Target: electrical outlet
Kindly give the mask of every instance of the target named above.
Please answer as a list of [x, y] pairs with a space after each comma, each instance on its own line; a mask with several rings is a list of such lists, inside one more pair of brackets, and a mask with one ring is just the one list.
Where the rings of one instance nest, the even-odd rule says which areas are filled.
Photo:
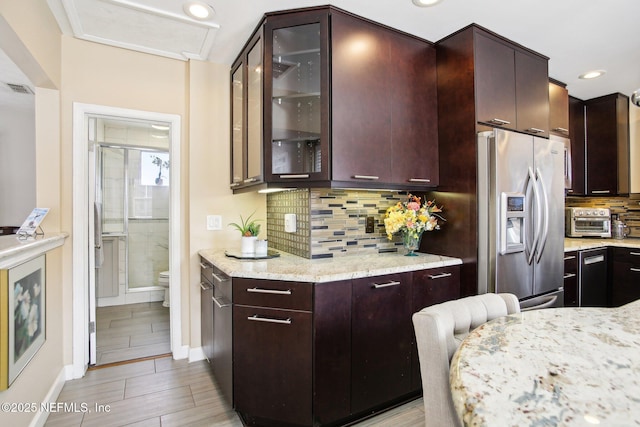
[[368, 216], [367, 218], [366, 216], [365, 231], [367, 233], [373, 233], [375, 232], [375, 228], [374, 217], [370, 216]]
[[208, 215], [207, 218], [207, 230], [221, 230], [222, 228], [222, 219], [221, 215]]

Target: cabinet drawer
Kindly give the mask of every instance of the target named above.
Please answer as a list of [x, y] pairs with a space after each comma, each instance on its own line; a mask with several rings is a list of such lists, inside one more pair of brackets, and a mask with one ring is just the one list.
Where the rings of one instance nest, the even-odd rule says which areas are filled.
[[312, 285], [308, 283], [280, 281], [247, 279], [234, 279], [233, 286], [234, 304], [264, 307], [268, 307], [312, 311]]
[[200, 261], [201, 273], [201, 280], [204, 281], [208, 282], [209, 284], [213, 285], [213, 265], [211, 264], [203, 258], [201, 257]]
[[614, 257], [614, 261], [619, 262], [629, 263], [632, 267], [636, 268], [640, 268], [640, 248], [617, 248], [613, 248]]
[[454, 266], [433, 269], [423, 270], [413, 272], [413, 278], [412, 313], [419, 311], [423, 308], [432, 305], [459, 298], [460, 296], [460, 269], [458, 265]]

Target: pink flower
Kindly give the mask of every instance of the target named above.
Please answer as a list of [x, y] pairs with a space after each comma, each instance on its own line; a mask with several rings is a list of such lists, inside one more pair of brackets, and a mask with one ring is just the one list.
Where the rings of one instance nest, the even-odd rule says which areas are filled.
[[420, 203], [418, 202], [408, 202], [407, 204], [407, 208], [410, 210], [417, 211], [420, 209]]

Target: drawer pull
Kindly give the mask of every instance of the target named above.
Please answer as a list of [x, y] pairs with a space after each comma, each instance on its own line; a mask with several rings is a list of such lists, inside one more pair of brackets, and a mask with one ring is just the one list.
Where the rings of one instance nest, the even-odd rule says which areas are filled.
[[448, 277], [452, 276], [452, 273], [440, 273], [442, 274], [432, 275], [428, 275], [429, 279], [435, 280], [433, 279], [439, 279]]
[[640, 253], [638, 252], [630, 252], [630, 255], [636, 256], [640, 256]]
[[292, 322], [291, 318], [283, 319], [279, 319], [263, 317], [256, 315], [251, 316], [247, 317], [247, 320], [253, 321], [257, 321], [270, 323], [285, 324], [290, 325]]
[[570, 260], [576, 259], [576, 256], [568, 256], [564, 257], [564, 259], [565, 261]]
[[378, 176], [360, 175], [354, 175], [353, 178], [356, 179], [373, 180], [378, 180], [379, 178]]
[[635, 268], [631, 267], [630, 270], [631, 271], [636, 272], [640, 272], [640, 268]]
[[576, 277], [576, 274], [574, 273], [568, 273], [563, 276], [563, 279], [566, 279]]
[[589, 257], [584, 259], [583, 262], [584, 265], [589, 265], [598, 263], [606, 261], [603, 255], [599, 255], [597, 256]]
[[215, 280], [219, 282], [224, 282], [229, 280], [229, 278], [227, 277], [221, 277], [216, 274], [217, 273], [212, 272], [212, 275]]
[[429, 183], [432, 181], [430, 179], [422, 178], [411, 178], [407, 181], [412, 182]]
[[200, 262], [200, 267], [203, 269], [207, 269], [212, 267], [204, 264], [205, 263]]
[[219, 307], [217, 308], [223, 308], [231, 306], [231, 304], [224, 304], [220, 303], [218, 299], [216, 297], [212, 296], [212, 299], [214, 303]]
[[376, 284], [374, 283], [372, 287], [376, 289], [384, 288], [394, 286], [400, 285], [400, 282], [398, 281], [391, 281], [391, 282], [380, 284]]
[[264, 289], [253, 287], [255, 288], [250, 288], [246, 289], [247, 292], [256, 293], [268, 294], [285, 295], [291, 295], [292, 293], [291, 289], [287, 290], [286, 290]]
[[570, 133], [569, 132], [569, 130], [561, 127], [558, 127], [553, 129], [554, 131], [566, 134]]
[[594, 190], [590, 192], [593, 194], [608, 194], [612, 192], [609, 190]]

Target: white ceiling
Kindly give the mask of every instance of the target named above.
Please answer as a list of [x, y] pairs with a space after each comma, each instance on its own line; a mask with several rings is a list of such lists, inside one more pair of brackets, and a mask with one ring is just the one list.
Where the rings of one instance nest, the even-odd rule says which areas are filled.
[[[584, 1], [580, 0], [444, 0], [435, 7], [418, 8], [409, 0], [331, 0], [332, 5], [434, 42], [471, 23], [476, 23], [549, 57], [549, 76], [566, 83], [572, 96], [585, 99], [616, 92], [628, 95], [640, 87], [640, 39], [639, 34], [640, 0]], [[309, 0], [207, 0], [216, 12], [211, 20], [204, 24], [187, 18], [182, 10], [184, 0], [47, 0], [63, 32], [90, 40], [176, 58], [196, 58], [227, 64], [231, 63], [265, 12], [324, 4], [328, 2]], [[604, 77], [588, 81], [577, 79], [578, 75], [592, 69], [607, 69]]]

